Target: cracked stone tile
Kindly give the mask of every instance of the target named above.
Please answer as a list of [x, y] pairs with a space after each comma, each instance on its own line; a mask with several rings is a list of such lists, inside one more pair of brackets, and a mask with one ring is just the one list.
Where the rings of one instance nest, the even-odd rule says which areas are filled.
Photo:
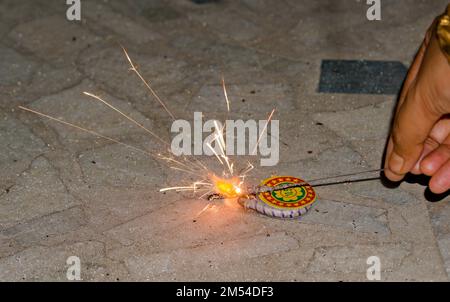
[[125, 188], [118, 188], [103, 186], [95, 186], [90, 189], [84, 188], [78, 188], [74, 190], [80, 198], [84, 200], [84, 212], [86, 214], [89, 225], [97, 231], [103, 232], [148, 213], [157, 209], [165, 207], [167, 203], [163, 201], [159, 192], [150, 183], [147, 189]]
[[37, 55], [40, 58], [53, 64], [65, 65], [76, 60], [79, 52], [95, 42], [102, 40], [91, 33], [83, 26], [76, 23], [67, 21], [65, 14], [60, 14], [49, 17], [32, 21], [18, 25], [9, 33], [8, 37], [14, 41], [16, 47], [22, 48]]
[[[272, 3], [268, 6], [266, 1], [245, 1], [239, 4], [231, 2], [222, 4], [211, 5], [202, 10], [197, 10], [193, 9], [188, 11], [188, 17], [202, 24], [206, 30], [211, 31], [218, 35], [223, 41], [233, 41], [245, 44], [249, 44], [264, 40], [268, 37], [275, 36], [280, 33], [287, 31], [298, 22], [298, 16], [291, 14], [290, 8], [282, 2]], [[263, 19], [259, 18], [264, 15]]]
[[[393, 104], [396, 100], [396, 96], [374, 95], [342, 94], [317, 93], [317, 87], [319, 79], [319, 75], [316, 77], [308, 76], [313, 78], [311, 80], [307, 80], [303, 77], [299, 78], [296, 100], [296, 108], [297, 108], [305, 112], [305, 114], [312, 114], [330, 112], [332, 113], [342, 111], [350, 111], [367, 106], [371, 106], [391, 100]], [[319, 71], [315, 71], [314, 74], [319, 74]], [[312, 81], [312, 83], [308, 83], [308, 81]]]
[[258, 258], [276, 253], [280, 253], [298, 248], [298, 242], [283, 233], [276, 233], [268, 237], [264, 235], [224, 242], [221, 244], [214, 244], [191, 248], [178, 249], [173, 251], [147, 255], [135, 255], [127, 257], [124, 261], [130, 273], [139, 279], [157, 280], [156, 276], [163, 273], [168, 273], [175, 274], [179, 271], [184, 270], [189, 270], [191, 278], [197, 279], [203, 274], [203, 270], [210, 265], [217, 266], [228, 263], [238, 262], [250, 258]]
[[357, 172], [365, 170], [365, 163], [361, 156], [350, 148], [346, 146], [340, 146], [335, 148], [327, 149], [312, 159], [301, 160], [295, 163], [291, 162], [287, 163], [281, 162], [277, 167], [277, 174], [282, 175], [297, 175], [303, 179], [311, 180], [326, 177], [330, 177], [350, 173]]
[[426, 205], [423, 203], [418, 203], [413, 205], [408, 205], [396, 206], [388, 209], [388, 218], [393, 237], [397, 240], [413, 242], [417, 244], [425, 244], [436, 249], [436, 239], [433, 233], [433, 229], [429, 219], [430, 219], [426, 209]]
[[304, 271], [308, 264], [313, 254], [313, 249], [309, 247], [301, 247], [285, 251], [280, 251], [273, 254], [264, 255], [254, 258], [249, 258], [236, 262], [223, 263], [221, 262], [211, 262], [208, 267], [195, 274], [187, 270], [178, 271], [176, 275], [169, 276], [167, 273], [158, 277], [164, 280], [173, 281], [193, 280], [200, 281], [212, 280], [223, 281], [263, 282], [307, 280], [308, 278]]
[[2, 39], [3, 40], [5, 36], [6, 36], [10, 29], [7, 24], [1, 21], [0, 22], [0, 39]]
[[[387, 17], [383, 15], [383, 20], [388, 20], [381, 25], [368, 22], [366, 18], [367, 5], [363, 2], [342, 1], [323, 1], [298, 4], [291, 0], [289, 4], [294, 8], [290, 12], [302, 17], [298, 17], [298, 24], [287, 31], [276, 36], [261, 40], [256, 46], [274, 53], [294, 58], [304, 56], [320, 59], [324, 58], [357, 59], [367, 58], [380, 59], [391, 59], [395, 58], [402, 61], [410, 61], [416, 50], [412, 45], [420, 45], [422, 38], [432, 19], [430, 16], [438, 15], [446, 4], [443, 0], [437, 1], [431, 5], [418, 1], [413, 4], [414, 9], [406, 11], [401, 15], [395, 13], [403, 9], [394, 7], [402, 4], [398, 3], [392, 4], [388, 11], [395, 16]], [[414, 26], [410, 26], [410, 20], [415, 20]], [[398, 39], [399, 34], [405, 39]]]
[[[394, 189], [385, 187], [380, 181], [372, 181], [368, 182], [353, 183], [351, 186], [348, 186], [348, 190], [353, 194], [364, 198], [368, 198], [382, 200], [387, 203], [397, 205], [414, 204], [418, 202], [417, 198], [413, 195], [406, 191], [400, 188]], [[375, 175], [376, 177], [379, 175]]]
[[246, 18], [239, 14], [239, 12], [233, 10], [221, 8], [219, 11], [208, 11], [198, 14], [190, 14], [189, 16], [194, 20], [202, 24], [207, 30], [211, 30], [224, 40], [226, 41], [249, 42], [254, 40], [259, 37], [267, 34], [267, 30], [260, 24], [256, 24], [253, 21]]
[[[328, 94], [317, 93], [321, 59], [359, 59], [398, 60], [408, 65], [433, 17], [442, 12], [446, 2], [441, 0], [430, 3], [414, 0], [406, 8], [402, 1], [389, 4], [381, 23], [367, 22], [365, 15], [367, 5], [362, 2], [328, 0], [304, 3], [290, 0], [278, 2], [248, 0], [199, 5], [183, 0], [163, 4], [152, 0], [98, 2], [85, 0], [87, 19], [80, 23], [65, 21], [66, 4], [55, 0], [37, 0], [30, 2], [5, 0], [0, 3], [0, 35], [5, 34], [0, 50], [7, 59], [0, 63], [3, 97], [0, 124], [0, 168], [0, 226], [0, 280], [66, 280], [67, 256], [80, 255], [83, 280], [292, 281], [342, 280], [365, 281], [368, 255], [381, 256], [383, 281], [448, 280], [449, 246], [446, 203], [426, 204], [420, 185], [402, 184], [398, 189], [385, 189], [377, 181], [316, 188], [320, 200], [303, 220], [289, 221], [273, 219], [243, 209], [235, 203], [214, 202], [200, 214], [209, 202], [183, 194], [156, 192], [161, 187], [191, 180], [133, 151], [63, 126], [48, 122], [28, 113], [10, 110], [20, 103], [93, 129], [135, 146], [153, 151], [162, 149], [142, 131], [113, 111], [81, 95], [83, 89], [98, 93], [163, 137], [169, 139], [170, 120], [129, 69], [126, 60], [114, 40], [121, 40], [142, 73], [176, 115], [192, 121], [192, 110], [205, 111], [214, 117], [225, 118], [225, 104], [220, 80], [223, 75], [231, 96], [231, 118], [262, 119], [276, 106], [280, 108], [282, 151], [280, 165], [256, 169], [248, 180], [255, 184], [272, 174], [288, 174], [310, 179], [379, 167], [395, 96]], [[229, 18], [211, 21], [225, 14], [231, 14]], [[85, 75], [90, 79], [78, 84]]]
[[[281, 83], [277, 84], [265, 84], [255, 83], [253, 84], [227, 84], [227, 93], [229, 100], [235, 100], [230, 105], [234, 113], [239, 112], [257, 112], [265, 115], [271, 112], [275, 107], [279, 112], [284, 112], [293, 109], [293, 99], [291, 89], [289, 86]], [[224, 111], [224, 100], [223, 89], [221, 85], [204, 85], [200, 90], [198, 96], [194, 96], [189, 107], [193, 110], [198, 110], [204, 112], [216, 112]]]
[[384, 164], [382, 161], [383, 157], [388, 136], [384, 138], [374, 140], [370, 139], [366, 139], [359, 141], [352, 141], [351, 143], [352, 149], [359, 153], [364, 159], [370, 167], [380, 167]]
[[[215, 36], [210, 34], [199, 27], [197, 32], [192, 31], [186, 32], [176, 32], [176, 35], [170, 38], [169, 46], [179, 51], [180, 55], [186, 56], [195, 63], [189, 70], [193, 70], [201, 68], [201, 72], [196, 76], [204, 78], [206, 83], [220, 83], [221, 75], [229, 82], [248, 82], [249, 79], [257, 78], [262, 83], [271, 83], [275, 82], [273, 74], [261, 72], [265, 62], [273, 60], [273, 56], [270, 53], [266, 54], [254, 49], [247, 48], [240, 45], [231, 44], [218, 40]], [[283, 75], [279, 75], [278, 83], [283, 80]]]
[[57, 0], [37, 0], [33, 1], [33, 5], [31, 7], [29, 2], [25, 1], [5, 0], [0, 2], [0, 19], [8, 25], [8, 27], [28, 22], [38, 18], [46, 17], [54, 14], [57, 12], [64, 14], [67, 7], [66, 5], [61, 3], [61, 1]]
[[438, 246], [440, 250], [442, 258], [443, 258], [445, 265], [446, 272], [450, 279], [450, 236], [446, 235], [448, 236], [438, 239]]
[[150, 190], [154, 191], [156, 185], [163, 182], [165, 178], [161, 165], [147, 155], [131, 150], [126, 150], [123, 146], [117, 145], [107, 145], [107, 146], [84, 152], [79, 155], [79, 160], [81, 168], [83, 172], [85, 182], [93, 186], [102, 186], [123, 187], [132, 188], [136, 187], [143, 188], [153, 188]]
[[[385, 234], [381, 234], [362, 232], [358, 232], [346, 227], [336, 227], [332, 224], [314, 223], [303, 223], [302, 220], [298, 221], [292, 221], [288, 224], [286, 221], [282, 220], [278, 222], [269, 221], [269, 225], [266, 229], [271, 229], [286, 228], [287, 233], [299, 240], [299, 245], [304, 248], [308, 247], [313, 249], [319, 246], [335, 246], [339, 245], [346, 246], [350, 246], [356, 243], [367, 245], [388, 243], [392, 241], [392, 236]], [[316, 211], [313, 209], [308, 215]]]
[[390, 234], [386, 210], [381, 208], [362, 206], [344, 202], [320, 199], [308, 215], [307, 215], [301, 220], [306, 223], [323, 224], [344, 228], [359, 232], [373, 233], [377, 234], [386, 235]]
[[[128, 115], [149, 129], [154, 129], [150, 120], [135, 110], [130, 103], [119, 100], [101, 91], [91, 83], [85, 80], [81, 84], [53, 95], [41, 98], [30, 105], [32, 109], [45, 113], [49, 115], [94, 131], [117, 140], [126, 141], [128, 137], [132, 137], [136, 133], [147, 133], [131, 122], [120, 114], [99, 101], [96, 100], [83, 94], [83, 90], [96, 94], [112, 105]], [[73, 150], [85, 150], [84, 148], [93, 146], [94, 139], [100, 143], [112, 143], [93, 135], [73, 128], [65, 125], [36, 116], [37, 117], [33, 117], [35, 121], [41, 121], [57, 132], [62, 142], [68, 147]], [[154, 130], [157, 134], [158, 129]]]
[[[241, 206], [235, 203], [228, 204], [216, 203], [207, 208], [208, 201], [197, 199], [184, 199], [169, 203], [165, 202], [167, 205], [148, 214], [126, 223], [119, 225], [104, 233], [110, 238], [117, 240], [122, 244], [126, 246], [134, 245], [140, 247], [149, 252], [160, 252], [185, 247], [193, 247], [207, 244], [218, 243], [243, 237], [254, 236], [262, 232], [260, 223], [257, 221], [250, 222], [245, 219], [246, 215]], [[249, 217], [249, 219], [254, 219], [254, 217]]]
[[310, 274], [318, 273], [321, 274], [327, 273], [332, 275], [330, 279], [351, 280], [367, 280], [366, 276], [366, 272], [368, 268], [367, 258], [371, 256], [375, 256], [379, 257], [381, 264], [381, 280], [388, 281], [403, 281], [426, 280], [431, 281], [446, 280], [445, 273], [432, 260], [431, 264], [427, 259], [436, 259], [436, 252], [426, 247], [420, 246], [413, 246], [407, 242], [399, 243], [386, 243], [382, 245], [363, 245], [320, 247], [316, 248], [313, 258], [307, 271]]
[[[117, 96], [128, 100], [132, 100], [138, 110], [153, 117], [158, 118], [169, 116], [158, 101], [135, 74], [129, 70], [130, 66], [122, 50], [118, 47], [112, 47], [94, 51], [87, 52], [81, 57], [80, 65], [86, 75], [96, 82], [104, 86], [107, 90], [112, 92]], [[138, 65], [138, 70], [169, 109], [175, 113], [182, 112], [187, 100], [180, 100], [175, 103], [173, 99], [168, 99], [168, 95], [185, 87], [184, 83], [190, 72], [187, 65], [184, 61], [171, 57], [164, 58], [164, 51], [159, 52], [155, 50], [145, 54], [127, 50], [134, 64]]]
[[81, 73], [79, 72], [71, 66], [56, 67], [56, 68], [44, 63], [39, 66], [36, 66], [29, 82], [25, 86], [24, 84], [6, 87], [4, 92], [9, 96], [11, 101], [2, 105], [6, 108], [11, 108], [13, 111], [17, 105], [23, 105], [39, 99], [41, 97], [53, 94], [70, 87], [74, 86], [80, 82], [82, 77]]
[[14, 84], [26, 84], [31, 78], [33, 72], [36, 67], [36, 63], [12, 49], [0, 46], [0, 55], [2, 59], [0, 63], [0, 81], [2, 88], [7, 87]]
[[279, 57], [269, 56], [271, 57], [263, 57], [261, 60], [262, 69], [273, 74], [280, 76], [280, 78], [290, 78], [292, 83], [297, 84], [300, 88], [307, 77], [313, 82], [316, 82], [316, 79], [311, 75], [311, 71], [310, 62], [299, 59], [295, 60]]
[[134, 20], [141, 17], [152, 23], [166, 23], [172, 20], [183, 17], [185, 10], [193, 6], [193, 4], [189, 1], [171, 1], [166, 3], [159, 0], [139, 0], [128, 3], [118, 0], [109, 0], [108, 5], [115, 11], [120, 11], [121, 14], [125, 15]]
[[389, 131], [391, 117], [395, 103], [390, 101], [387, 101], [382, 103], [371, 105], [353, 110], [349, 110], [334, 112], [325, 112], [314, 114], [314, 119], [341, 137], [349, 141], [354, 150], [358, 152], [372, 167], [378, 167], [382, 165], [381, 161]]
[[412, 249], [411, 254], [404, 259], [398, 269], [390, 270], [381, 277], [386, 281], [418, 281], [420, 280], [429, 282], [432, 281], [443, 281], [448, 282], [448, 278], [440, 256], [438, 248], [433, 244], [425, 243], [423, 244], [415, 244]]
[[[211, 31], [218, 35], [223, 41], [235, 41], [240, 43], [249, 44], [280, 32], [286, 31], [298, 22], [298, 17], [288, 13], [290, 8], [283, 3], [274, 3], [264, 6], [265, 2], [247, 1], [240, 5], [235, 3], [213, 4], [201, 10], [188, 10], [188, 17], [202, 24], [206, 30]], [[264, 18], [260, 17], [264, 14]]]
[[86, 223], [86, 218], [82, 210], [78, 207], [74, 207], [59, 212], [55, 212], [42, 217], [38, 217], [27, 221], [22, 221], [21, 223], [5, 229], [0, 230], [0, 236], [10, 241], [14, 242], [14, 245], [6, 247], [6, 245], [2, 245], [0, 255], [9, 254], [20, 248], [20, 249], [27, 248], [33, 245], [44, 245], [53, 238], [78, 229]]
[[390, 101], [361, 108], [350, 111], [345, 111], [320, 113], [314, 114], [314, 120], [325, 124], [325, 126], [338, 134], [338, 135], [351, 141], [360, 141], [382, 139], [386, 137], [389, 131], [391, 116], [395, 105], [396, 104]]
[[444, 200], [440, 202], [435, 204], [430, 204], [428, 207], [430, 211], [431, 221], [436, 238], [444, 263], [445, 263], [446, 271], [450, 279], [450, 222], [450, 205]]
[[69, 267], [66, 263], [67, 259], [72, 256], [76, 256], [80, 258], [81, 268], [81, 279], [86, 281], [91, 280], [120, 280], [128, 275], [122, 264], [110, 260], [104, 257], [104, 246], [101, 242], [88, 241], [51, 247], [47, 247], [35, 246], [11, 256], [0, 259], [0, 280], [5, 281], [67, 281], [66, 273]]
[[273, 118], [279, 120], [280, 126], [280, 139], [279, 143], [280, 149], [280, 161], [285, 162], [291, 162], [312, 159], [328, 149], [339, 147], [342, 143], [342, 139], [331, 131], [311, 119], [300, 110], [296, 110], [289, 113], [279, 112], [276, 113]]
[[435, 204], [429, 204], [430, 215], [431, 217], [431, 221], [434, 227], [434, 230], [438, 236], [450, 234], [450, 208], [449, 204], [445, 202], [446, 200]]
[[[244, 4], [246, 8], [246, 10], [242, 12], [243, 17], [249, 18], [251, 21], [258, 22], [258, 25], [269, 25], [273, 29], [275, 29], [273, 34], [279, 34], [280, 32], [284, 32], [290, 29], [297, 24], [299, 19], [297, 14], [293, 13], [292, 7], [284, 2], [278, 2], [274, 3], [269, 0], [243, 0]], [[265, 16], [262, 19], [261, 16]]]
[[30, 130], [17, 120], [10, 115], [0, 111], [0, 141], [2, 142], [0, 145], [0, 181], [1, 191], [0, 196], [10, 191], [10, 187], [14, 185], [16, 180], [21, 172], [27, 169], [33, 159], [40, 154], [44, 153], [47, 149], [47, 147], [43, 141], [34, 135]]
[[139, 13], [139, 15], [140, 15], [148, 21], [153, 23], [160, 22], [165, 22], [174, 20], [180, 18], [184, 17], [183, 16], [179, 11], [169, 6], [160, 6], [154, 5], [156, 6], [143, 8]]
[[[390, 100], [393, 104], [396, 100], [396, 96], [360, 94], [342, 94], [318, 93], [318, 87], [320, 79], [321, 69], [321, 60], [315, 60], [308, 56], [301, 56], [290, 61], [294, 61], [289, 65], [292, 73], [295, 71], [294, 64], [295, 60], [302, 60], [303, 64], [296, 67], [304, 70], [297, 72], [290, 82], [295, 83], [296, 92], [295, 101], [296, 108], [301, 111], [306, 115], [314, 116], [319, 113], [331, 113], [345, 111], [352, 111], [359, 108], [376, 105]], [[287, 71], [282, 71], [282, 76], [284, 77], [290, 69], [285, 70]]]
[[58, 174], [47, 160], [41, 156], [33, 161], [29, 168], [16, 180], [14, 186], [10, 189], [8, 194], [3, 195], [0, 200], [0, 225], [2, 229], [11, 227], [21, 222], [70, 208], [78, 204], [78, 201], [68, 193], [66, 188], [59, 178]]
[[32, 80], [31, 84], [29, 88], [29, 96], [33, 95], [35, 100], [37, 95], [41, 96], [53, 94], [73, 86], [81, 81], [82, 76], [80, 72], [72, 67], [66, 67], [54, 68], [47, 64], [43, 64], [37, 68]]
[[391, 244], [385, 244], [381, 246], [370, 245], [364, 246], [360, 245], [350, 246], [345, 246], [317, 247], [315, 251], [314, 256], [310, 263], [308, 270], [310, 272], [327, 272], [336, 271], [344, 274], [352, 272], [358, 272], [362, 274], [366, 273], [368, 266], [366, 262], [368, 257], [373, 256], [378, 256], [382, 262], [382, 273], [394, 269], [402, 263], [403, 259], [409, 255], [412, 249], [411, 244], [405, 243], [393, 243]]
[[156, 41], [162, 38], [160, 34], [152, 31], [151, 29], [140, 24], [134, 20], [130, 19], [119, 13], [114, 12], [110, 7], [111, 4], [88, 1], [86, 1], [83, 5], [84, 16], [90, 20], [86, 23], [90, 26], [94, 28], [102, 27], [106, 28], [116, 34], [118, 39], [124, 39], [135, 43], [142, 44]]

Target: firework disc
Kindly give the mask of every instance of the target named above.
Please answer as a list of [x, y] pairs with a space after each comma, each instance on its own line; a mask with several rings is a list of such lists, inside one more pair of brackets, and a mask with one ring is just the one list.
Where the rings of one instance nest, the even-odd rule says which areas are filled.
[[[240, 202], [244, 207], [253, 209], [263, 214], [274, 217], [287, 218], [293, 218], [304, 215], [310, 208], [316, 200], [316, 194], [313, 188], [309, 184], [301, 186], [277, 191], [259, 193], [255, 198], [245, 199], [241, 199]], [[261, 184], [261, 186], [273, 187], [284, 184], [288, 184], [305, 183], [302, 179], [290, 176], [275, 176], [264, 180]]]

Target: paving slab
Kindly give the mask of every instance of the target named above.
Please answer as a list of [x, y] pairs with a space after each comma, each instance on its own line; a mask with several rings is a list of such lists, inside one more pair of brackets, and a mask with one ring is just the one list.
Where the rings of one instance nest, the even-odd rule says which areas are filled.
[[[82, 94], [87, 91], [98, 95], [165, 141], [170, 142], [172, 118], [131, 69], [121, 47], [125, 48], [143, 76], [176, 118], [193, 121], [195, 111], [204, 112], [204, 119], [264, 120], [275, 107], [274, 119], [281, 121], [279, 135], [269, 129], [268, 134], [280, 140], [278, 165], [261, 167], [259, 155], [232, 157], [236, 170], [252, 161], [256, 167], [245, 180], [254, 186], [271, 175], [292, 175], [306, 180], [379, 168], [402, 76], [398, 75], [387, 95], [363, 87], [358, 95], [350, 91], [320, 90], [321, 66], [326, 60], [395, 62], [408, 68], [430, 22], [442, 12], [448, 1], [399, 0], [383, 3], [382, 22], [368, 22], [366, 1], [325, 0], [315, 1], [185, 1], [104, 1], [82, 0], [82, 21], [67, 21], [65, 13], [68, 6], [60, 1], [5, 1], [0, 4], [0, 118], [0, 281], [67, 281], [68, 257], [75, 256], [80, 259], [82, 281], [367, 281], [368, 257], [377, 256], [381, 263], [381, 278], [385, 281], [448, 281], [450, 274], [450, 238], [448, 194], [431, 199], [424, 180], [412, 178], [395, 188], [385, 187], [378, 178], [363, 182], [314, 187], [319, 199], [304, 218], [291, 220], [273, 219], [242, 207], [234, 200], [210, 201], [188, 192], [159, 192], [161, 188], [191, 184], [207, 173], [189, 170], [199, 163], [187, 156], [188, 171], [184, 173], [154, 158], [155, 153], [165, 152], [166, 146], [146, 131], [106, 105]], [[18, 109], [19, 104], [108, 136], [110, 141]], [[215, 156], [197, 156], [198, 160], [220, 175], [224, 169]], [[228, 113], [221, 82], [224, 78], [231, 109]]]

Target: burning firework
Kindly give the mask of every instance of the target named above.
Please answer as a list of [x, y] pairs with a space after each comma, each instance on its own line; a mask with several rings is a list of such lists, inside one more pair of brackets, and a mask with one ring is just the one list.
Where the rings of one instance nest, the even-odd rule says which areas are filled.
[[[121, 145], [125, 147], [142, 153], [155, 159], [162, 161], [172, 169], [199, 178], [189, 185], [182, 185], [164, 188], [160, 189], [161, 192], [170, 191], [192, 191], [194, 194], [201, 193], [200, 198], [212, 194], [216, 194], [222, 198], [236, 198], [245, 195], [247, 188], [245, 184], [245, 179], [249, 172], [254, 169], [254, 165], [248, 161], [247, 166], [236, 173], [235, 163], [225, 154], [226, 142], [224, 138], [225, 126], [220, 127], [216, 121], [215, 126], [214, 139], [210, 142], [207, 145], [222, 168], [219, 172], [215, 171], [197, 158], [189, 158], [182, 156], [175, 158], [169, 150], [156, 153], [124, 143], [114, 138], [106, 136], [98, 132], [64, 120], [23, 106], [19, 106], [20, 109], [36, 114], [40, 116], [101, 138]], [[145, 131], [155, 139], [169, 149], [170, 144], [152, 131], [122, 111], [112, 105], [101, 97], [92, 93], [86, 91], [82, 93], [93, 100], [100, 102], [116, 112], [141, 129]], [[150, 93], [171, 118], [175, 121], [175, 115], [173, 114], [151, 86], [149, 82], [143, 77], [129, 55], [125, 48], [122, 47], [126, 59], [130, 66], [130, 70], [134, 72]], [[230, 103], [227, 92], [224, 79], [222, 79], [222, 85], [227, 111], [227, 115], [230, 111]], [[266, 124], [258, 140], [258, 144], [274, 113], [275, 108], [270, 114]], [[218, 151], [212, 147], [213, 142], [219, 147]]]
[[[155, 159], [162, 161], [172, 169], [197, 178], [192, 183], [159, 189], [161, 192], [172, 191], [190, 191], [200, 198], [207, 196], [207, 200], [220, 199], [237, 199], [244, 207], [253, 209], [270, 216], [287, 218], [286, 217], [294, 218], [307, 212], [309, 208], [316, 200], [316, 195], [312, 187], [357, 181], [361, 181], [363, 179], [347, 179], [343, 181], [330, 181], [328, 180], [342, 177], [350, 177], [370, 172], [378, 172], [383, 170], [378, 169], [318, 179], [307, 182], [291, 176], [276, 176], [267, 179], [257, 186], [248, 186], [245, 182], [246, 177], [255, 167], [249, 161], [243, 169], [237, 169], [236, 165], [226, 154], [227, 147], [224, 135], [226, 123], [222, 127], [219, 122], [214, 121], [215, 130], [212, 137], [213, 139], [206, 144], [220, 165], [220, 171], [214, 171], [211, 165], [207, 165], [194, 156], [190, 158], [183, 156], [174, 157], [170, 150], [170, 144], [140, 123], [99, 96], [89, 92], [82, 92], [88, 97], [103, 104], [116, 112], [163, 144], [168, 150], [156, 153], [130, 145], [92, 130], [83, 127], [22, 106], [19, 108], [76, 129], [140, 152]], [[174, 121], [175, 116], [143, 77], [123, 47], [124, 54], [130, 66], [130, 70], [134, 72], [142, 82], [150, 93]], [[254, 148], [250, 154], [255, 155], [256, 149], [274, 114], [274, 108], [269, 115], [256, 143]], [[222, 86], [228, 115], [230, 111], [230, 103], [224, 80], [222, 78]], [[196, 215], [198, 216], [212, 207], [210, 202]], [[378, 179], [379, 178], [365, 178], [364, 180]], [[211, 147], [215, 144], [216, 148]]]

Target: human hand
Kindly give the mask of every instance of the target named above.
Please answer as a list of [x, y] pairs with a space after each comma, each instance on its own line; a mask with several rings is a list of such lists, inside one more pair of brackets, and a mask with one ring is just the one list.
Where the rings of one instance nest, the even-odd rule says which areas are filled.
[[386, 151], [385, 164], [385, 176], [392, 181], [400, 181], [409, 172], [416, 174], [425, 174], [431, 177], [429, 185], [431, 191], [437, 194], [443, 193], [450, 189], [450, 64], [440, 48], [435, 32], [436, 21], [428, 31], [421, 47], [410, 69], [402, 90], [393, 123], [389, 140]]

